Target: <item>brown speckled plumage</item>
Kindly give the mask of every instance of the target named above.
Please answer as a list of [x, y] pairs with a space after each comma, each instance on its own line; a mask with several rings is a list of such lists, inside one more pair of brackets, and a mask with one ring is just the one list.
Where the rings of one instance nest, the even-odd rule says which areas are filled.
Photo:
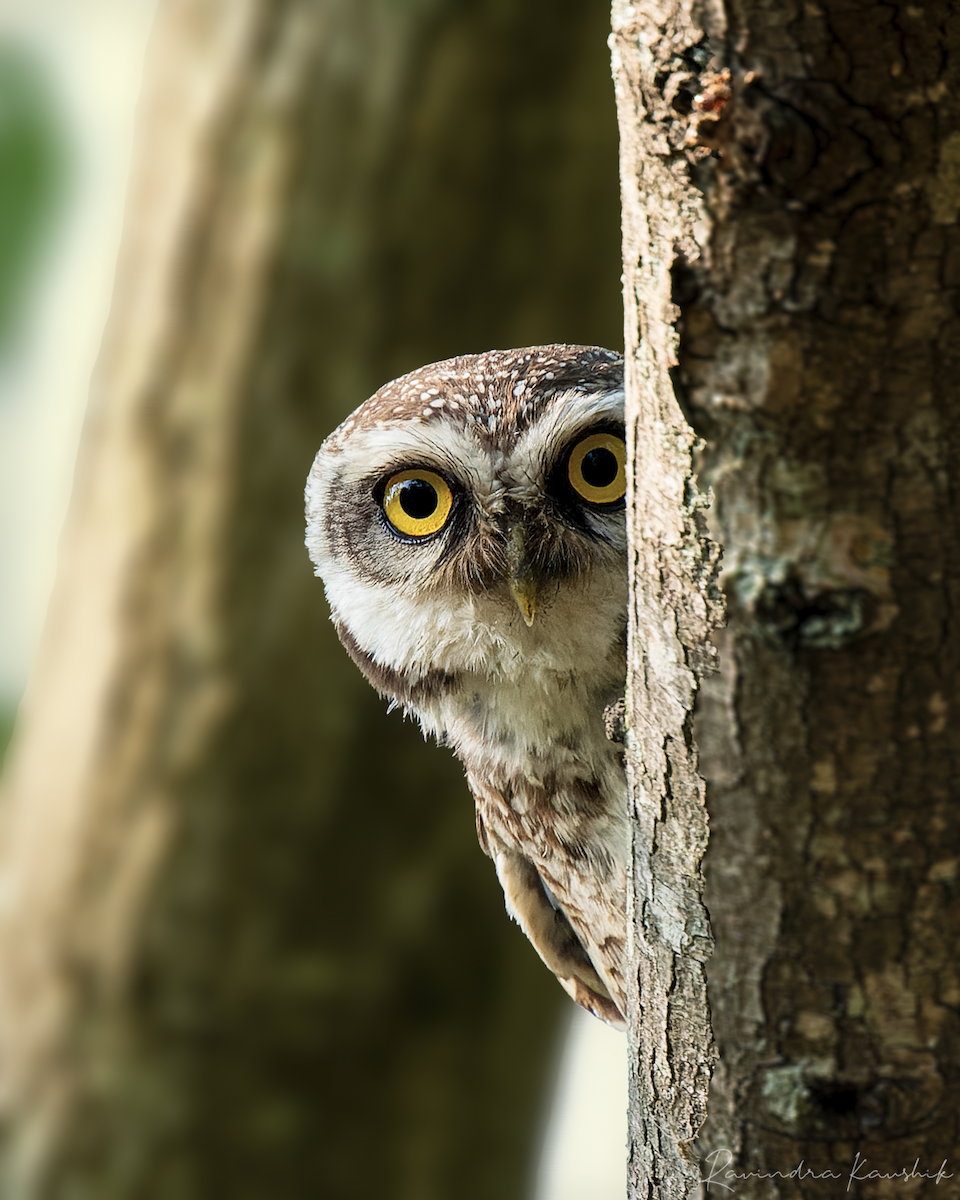
[[[339, 636], [373, 686], [418, 718], [424, 730], [452, 746], [464, 763], [476, 803], [479, 842], [495, 863], [509, 910], [574, 999], [613, 1025], [623, 1025], [626, 866], [630, 838], [622, 753], [605, 735], [604, 708], [622, 696], [625, 669], [626, 577], [622, 505], [588, 502], [570, 488], [567, 463], [575, 445], [600, 432], [622, 437], [622, 360], [601, 348], [560, 345], [462, 356], [416, 370], [384, 386], [334, 432], [318, 453], [307, 487], [308, 547], [324, 581]], [[384, 515], [384, 480], [419, 468], [447, 480], [452, 498], [449, 516], [440, 530], [423, 537], [403, 536]]]
[[561, 345], [488, 352], [481, 355], [460, 356], [414, 370], [384, 385], [331, 435], [326, 444], [332, 450], [356, 431], [408, 421], [437, 422], [441, 419], [475, 426], [478, 434], [501, 449], [507, 449], [548, 405], [559, 403], [572, 388], [588, 394], [623, 387], [623, 358], [603, 348]]

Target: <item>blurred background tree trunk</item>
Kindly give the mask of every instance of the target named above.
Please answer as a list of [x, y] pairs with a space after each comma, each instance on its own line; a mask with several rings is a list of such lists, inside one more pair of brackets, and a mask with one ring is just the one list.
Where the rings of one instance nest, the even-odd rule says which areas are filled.
[[[694, 587], [664, 593], [683, 682], [640, 720], [664, 730], [660, 756], [687, 765], [698, 751], [712, 833], [705, 861], [706, 900], [717, 945], [706, 971], [718, 1058], [700, 1147], [703, 1175], [740, 1197], [958, 1195], [960, 1127], [960, 795], [960, 628], [960, 530], [955, 479], [960, 443], [960, 106], [960, 13], [955, 5], [822, 1], [800, 5], [614, 5], [624, 163], [628, 304], [640, 303], [627, 337], [631, 411], [664, 414], [639, 429], [674, 486], [667, 524], [638, 525], [638, 548], [666, 541], [665, 558], [691, 566], [706, 547], [697, 528], [697, 505], [712, 490], [708, 535], [722, 546], [728, 626], [718, 638], [720, 671], [696, 688], [705, 630]], [[678, 1195], [698, 1174], [689, 1142], [699, 1126], [710, 1033], [696, 1026], [658, 1062], [635, 1062], [632, 1196]], [[705, 945], [695, 904], [659, 927], [657, 909], [638, 911], [639, 937], [676, 950], [678, 969], [657, 979], [660, 1023], [706, 1015], [696, 965]], [[703, 842], [697, 820], [638, 850], [638, 882], [648, 862], [693, 862]], [[667, 771], [652, 810], [668, 815], [699, 798], [689, 776]], [[652, 1078], [660, 1125], [638, 1104]], [[661, 687], [673, 682], [660, 659], [649, 670]], [[652, 774], [648, 755], [637, 763], [641, 783]], [[685, 539], [674, 535], [686, 505]]]
[[94, 383], [47, 629], [8, 761], [0, 855], [0, 1041], [4, 1200], [332, 1196], [505, 1200], [525, 1194], [567, 1000], [505, 915], [495, 875], [476, 845], [470, 799], [455, 761], [384, 710], [337, 645], [302, 543], [302, 484], [321, 438], [382, 382], [414, 366], [456, 353], [549, 341], [620, 342], [616, 137], [603, 5], [502, 0], [161, 0], [147, 61], [114, 305]]

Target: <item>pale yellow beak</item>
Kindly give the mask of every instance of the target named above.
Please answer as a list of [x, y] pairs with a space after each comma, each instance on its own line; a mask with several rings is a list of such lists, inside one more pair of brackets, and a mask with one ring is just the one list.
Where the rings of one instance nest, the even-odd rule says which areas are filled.
[[526, 531], [521, 520], [510, 528], [507, 540], [507, 564], [508, 586], [527, 626], [531, 628], [534, 622], [539, 581], [531, 571], [526, 556]]
[[523, 579], [511, 579], [509, 585], [511, 593], [527, 626], [532, 628], [536, 611], [537, 585], [535, 580], [528, 578]]

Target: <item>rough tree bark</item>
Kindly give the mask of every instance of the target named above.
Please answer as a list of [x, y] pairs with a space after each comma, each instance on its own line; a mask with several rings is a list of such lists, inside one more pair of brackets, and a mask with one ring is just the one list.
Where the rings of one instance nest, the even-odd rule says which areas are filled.
[[712, 945], [703, 901], [701, 863], [707, 840], [706, 808], [692, 732], [694, 702], [701, 677], [712, 661], [709, 633], [720, 616], [714, 580], [715, 556], [703, 528], [693, 469], [694, 433], [684, 417], [672, 383], [677, 340], [670, 274], [675, 255], [698, 256], [695, 234], [705, 235], [703, 206], [647, 109], [652, 56], [646, 45], [654, 22], [638, 20], [635, 8], [613, 7], [613, 57], [621, 132], [626, 370], [628, 442], [632, 460], [630, 664], [627, 693], [628, 762], [635, 821], [633, 870], [628, 913], [629, 947], [636, 968], [630, 979], [630, 1127], [629, 1194], [638, 1197], [683, 1197], [698, 1178], [697, 1159], [690, 1150], [704, 1117], [713, 1048], [703, 965]]
[[383, 709], [337, 645], [302, 543], [302, 485], [320, 439], [355, 405], [392, 375], [447, 354], [548, 340], [615, 342], [618, 336], [616, 132], [605, 50], [606, 14], [589, 0], [521, 5], [490, 0], [162, 0], [148, 58], [116, 297], [91, 401], [51, 615], [13, 751], [0, 846], [0, 1090], [5, 1130], [3, 1200], [77, 1197], [188, 1200], [383, 1196], [420, 1200], [521, 1196], [526, 1183], [565, 998], [503, 912], [498, 883], [475, 843], [472, 808], [458, 766]]
[[[706, 898], [717, 948], [706, 969], [718, 1057], [700, 1149], [705, 1174], [744, 1197], [960, 1195], [960, 847], [958, 713], [960, 562], [954, 465], [960, 437], [960, 227], [960, 14], [955, 5], [842, 1], [687, 4], [614, 4], [614, 44], [622, 138], [631, 406], [638, 422], [636, 558], [660, 573], [639, 586], [634, 645], [639, 658], [633, 687], [640, 838], [655, 824], [657, 842], [639, 845], [636, 884], [641, 1013], [655, 1028], [638, 1030], [634, 1089], [632, 1195], [678, 1194], [697, 1177], [687, 1147], [703, 1111], [703, 1075], [711, 1056], [705, 1001], [696, 965], [702, 938], [696, 878], [664, 899], [657, 888], [694, 867], [704, 836], [689, 735], [691, 708], [712, 833], [705, 864]], [[710, 493], [709, 536], [722, 546], [727, 628], [716, 638], [721, 672], [696, 685], [705, 621], [694, 611], [708, 539], [695, 533], [696, 504]], [[660, 587], [671, 628], [652, 628], [649, 593]], [[675, 1002], [694, 1018], [677, 1045], [670, 1022]], [[680, 812], [694, 822], [681, 830], [668, 824]], [[639, 307], [640, 346], [629, 314]]]

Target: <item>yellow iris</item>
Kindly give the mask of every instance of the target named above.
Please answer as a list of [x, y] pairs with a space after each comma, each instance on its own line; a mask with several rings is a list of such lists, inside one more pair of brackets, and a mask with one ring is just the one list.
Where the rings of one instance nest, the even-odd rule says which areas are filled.
[[405, 536], [418, 538], [430, 536], [443, 528], [449, 517], [453, 502], [453, 495], [449, 486], [439, 474], [423, 468], [417, 468], [393, 474], [387, 482], [383, 497], [382, 506], [387, 519], [396, 531]]
[[610, 504], [620, 500], [626, 492], [626, 447], [623, 438], [611, 433], [597, 433], [588, 436], [575, 445], [568, 462], [568, 476], [570, 484], [583, 499], [596, 504]]

